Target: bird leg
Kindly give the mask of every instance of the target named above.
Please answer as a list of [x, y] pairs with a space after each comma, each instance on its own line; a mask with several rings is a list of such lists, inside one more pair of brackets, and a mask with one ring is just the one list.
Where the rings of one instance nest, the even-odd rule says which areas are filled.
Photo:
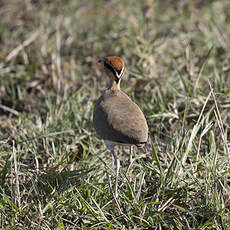
[[120, 162], [118, 158], [116, 153], [115, 153], [113, 149], [111, 151], [113, 155], [115, 162], [116, 170], [116, 174], [115, 189], [115, 196], [117, 199], [118, 195], [118, 191], [117, 193], [118, 189], [118, 180], [119, 174]]
[[130, 165], [132, 162], [132, 145], [130, 145]]
[[[117, 156], [117, 155], [114, 150], [114, 143], [111, 142], [107, 140], [104, 141], [104, 142], [106, 146], [111, 152], [113, 156], [115, 162], [116, 174], [115, 189], [115, 201], [118, 196], [118, 178], [119, 174], [120, 162]], [[113, 165], [113, 160], [112, 162], [112, 167]]]
[[133, 162], [132, 153], [132, 144], [130, 147], [130, 153], [129, 164], [128, 168], [126, 172], [127, 177], [129, 174], [130, 169]]
[[114, 171], [114, 162], [115, 160], [113, 154], [112, 155], [112, 165], [111, 166]]

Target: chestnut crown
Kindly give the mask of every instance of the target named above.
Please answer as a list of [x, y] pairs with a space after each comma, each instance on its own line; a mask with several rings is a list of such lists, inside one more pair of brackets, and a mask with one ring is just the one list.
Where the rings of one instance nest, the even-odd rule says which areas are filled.
[[116, 56], [110, 56], [103, 58], [99, 59], [99, 63], [103, 63], [104, 69], [105, 67], [106, 72], [108, 72], [113, 75], [114, 80], [118, 83], [124, 74], [125, 74], [126, 70], [124, 63], [124, 62], [120, 57]]

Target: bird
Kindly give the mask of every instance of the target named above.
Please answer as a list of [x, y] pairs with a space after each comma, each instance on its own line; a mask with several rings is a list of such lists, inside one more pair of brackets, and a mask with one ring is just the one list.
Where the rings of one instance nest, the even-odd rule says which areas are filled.
[[143, 113], [137, 104], [132, 101], [129, 96], [122, 91], [120, 87], [120, 83], [122, 78], [126, 73], [126, 68], [124, 62], [121, 57], [115, 56], [108, 56], [99, 59], [98, 62], [103, 67], [104, 71], [109, 78], [110, 82], [109, 86], [102, 94], [97, 100], [94, 107], [93, 118], [93, 125], [95, 129], [98, 136], [103, 139], [106, 146], [108, 150], [112, 153], [115, 163], [116, 170], [115, 189], [115, 197], [118, 198], [118, 178], [119, 174], [120, 162], [116, 153], [114, 150], [114, 145], [135, 145], [138, 147], [143, 147], [147, 143], [148, 137], [148, 127], [146, 119]]

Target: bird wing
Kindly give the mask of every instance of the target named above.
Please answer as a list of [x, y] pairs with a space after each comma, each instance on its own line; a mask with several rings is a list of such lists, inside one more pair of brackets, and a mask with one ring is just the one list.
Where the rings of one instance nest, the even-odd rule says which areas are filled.
[[96, 131], [101, 138], [112, 141], [122, 143], [133, 144], [137, 144], [146, 142], [148, 137], [148, 128], [146, 120], [141, 110], [126, 94], [119, 90], [107, 90], [98, 100], [95, 105], [94, 118], [93, 120]]

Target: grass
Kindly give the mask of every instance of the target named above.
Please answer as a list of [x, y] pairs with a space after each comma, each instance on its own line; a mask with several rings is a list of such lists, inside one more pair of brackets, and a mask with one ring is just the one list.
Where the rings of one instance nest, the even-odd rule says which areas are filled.
[[[0, 222], [1, 229], [204, 229], [230, 229], [230, 201], [229, 196], [230, 160], [230, 77], [230, 4], [228, 0], [216, 1], [149, 1], [138, 1], [126, 0], [118, 2], [113, 0], [83, 1], [30, 1], [1, 1], [0, 46]], [[128, 174], [129, 150], [121, 147], [117, 148], [121, 162], [119, 185], [119, 199], [121, 213], [113, 199], [111, 188], [115, 181], [115, 175], [111, 167], [111, 154], [107, 152], [102, 141], [98, 139], [92, 126], [92, 114], [94, 103], [106, 85], [106, 80], [96, 64], [99, 56], [118, 55], [123, 57], [128, 67], [128, 75], [123, 79], [121, 87], [142, 108], [148, 121], [151, 143], [145, 153], [134, 148], [133, 164]]]

